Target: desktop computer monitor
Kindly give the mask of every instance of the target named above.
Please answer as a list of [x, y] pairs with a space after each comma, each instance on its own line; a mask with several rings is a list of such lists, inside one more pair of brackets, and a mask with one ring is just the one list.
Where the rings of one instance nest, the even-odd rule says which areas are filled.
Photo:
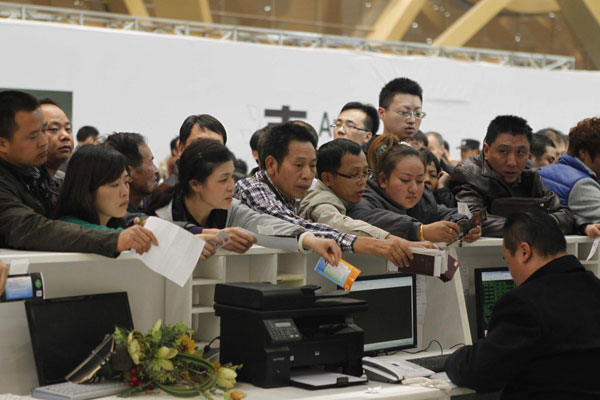
[[116, 326], [133, 330], [133, 324], [128, 299], [126, 292], [111, 293], [47, 299], [40, 301], [26, 301], [25, 306], [33, 351], [39, 383], [41, 386], [65, 381], [65, 376], [81, 363], [103, 339], [105, 334], [113, 333]]
[[373, 353], [417, 347], [416, 316], [416, 279], [414, 275], [401, 273], [389, 273], [380, 275], [359, 276], [354, 283], [348, 296], [353, 299], [368, 300], [368, 311], [353, 314], [354, 322], [364, 330], [364, 353]]
[[507, 267], [499, 268], [478, 268], [474, 269], [475, 277], [476, 316], [477, 322], [477, 336], [479, 339], [484, 338], [487, 334], [489, 322], [493, 308], [499, 298], [508, 291], [516, 287]]

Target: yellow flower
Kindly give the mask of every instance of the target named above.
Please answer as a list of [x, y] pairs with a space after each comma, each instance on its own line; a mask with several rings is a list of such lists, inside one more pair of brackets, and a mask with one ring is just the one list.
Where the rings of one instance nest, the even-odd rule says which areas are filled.
[[195, 342], [188, 334], [184, 334], [181, 338], [180, 347], [179, 346], [179, 351], [191, 354], [195, 354]]
[[128, 352], [130, 356], [134, 363], [134, 364], [139, 365], [141, 359], [143, 359], [143, 353], [141, 352], [141, 348], [138, 341], [134, 338], [134, 331], [131, 331], [127, 338], [127, 346]]
[[160, 367], [166, 370], [173, 370], [174, 368], [173, 364], [170, 360], [178, 354], [178, 350], [164, 346], [157, 350], [156, 355], [156, 361]]
[[248, 396], [247, 395], [247, 394], [243, 392], [239, 391], [232, 391], [230, 394], [230, 400], [240, 400]]
[[218, 369], [216, 383], [219, 386], [225, 389], [230, 389], [234, 387], [236, 383], [235, 377], [237, 377], [237, 373], [231, 368], [222, 367]]

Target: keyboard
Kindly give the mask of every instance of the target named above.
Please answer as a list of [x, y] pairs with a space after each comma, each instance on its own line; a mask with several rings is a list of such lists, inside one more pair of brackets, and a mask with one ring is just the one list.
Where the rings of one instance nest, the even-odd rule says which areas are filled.
[[56, 400], [84, 400], [97, 398], [117, 394], [130, 387], [124, 382], [105, 382], [97, 383], [77, 384], [66, 382], [34, 388], [31, 392], [31, 397], [43, 399]]
[[406, 360], [409, 361], [420, 366], [433, 371], [437, 373], [445, 371], [444, 366], [446, 360], [449, 356], [449, 353], [444, 355], [440, 355], [418, 358], [414, 358]]
[[11, 394], [0, 394], [0, 400], [32, 400], [27, 396], [22, 396]]

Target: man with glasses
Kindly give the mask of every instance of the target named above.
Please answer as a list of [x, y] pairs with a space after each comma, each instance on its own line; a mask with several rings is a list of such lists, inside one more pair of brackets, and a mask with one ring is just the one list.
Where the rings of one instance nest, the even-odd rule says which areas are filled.
[[430, 243], [412, 242], [391, 235], [386, 231], [371, 225], [361, 220], [352, 219], [346, 215], [346, 209], [359, 202], [363, 195], [367, 181], [372, 174], [368, 167], [366, 157], [360, 146], [356, 143], [346, 139], [340, 139], [326, 143], [319, 148], [317, 155], [317, 182], [302, 200], [299, 207], [299, 213], [302, 218], [332, 226], [342, 232], [362, 237], [383, 238], [394, 238], [400, 241], [405, 247], [431, 247]]
[[379, 105], [378, 114], [383, 123], [384, 127], [383, 135], [394, 135], [401, 141], [408, 141], [419, 129], [421, 121], [427, 115], [422, 110], [422, 87], [416, 82], [407, 78], [396, 78], [385, 85], [382, 89], [379, 96]]
[[373, 106], [357, 102], [348, 102], [342, 109], [335, 123], [331, 127], [333, 130], [334, 139], [347, 139], [357, 143], [361, 146], [365, 146], [377, 131], [379, 127], [379, 119], [377, 111]]

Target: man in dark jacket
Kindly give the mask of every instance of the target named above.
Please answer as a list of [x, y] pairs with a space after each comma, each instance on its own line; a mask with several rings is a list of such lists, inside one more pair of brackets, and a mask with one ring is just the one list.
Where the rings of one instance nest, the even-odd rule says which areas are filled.
[[50, 220], [54, 207], [55, 195], [50, 184], [50, 178], [45, 168], [39, 168], [47, 161], [48, 143], [45, 130], [46, 124], [38, 100], [26, 93], [15, 91], [0, 92], [0, 247], [9, 247], [26, 250], [86, 252], [114, 257], [122, 251], [134, 248], [139, 252], [148, 250], [152, 241], [156, 242], [154, 235], [149, 231], [141, 227], [120, 232], [88, 229], [67, 222]]
[[504, 198], [532, 198], [539, 199], [539, 204], [544, 204], [545, 209], [555, 220], [564, 234], [573, 233], [574, 219], [569, 209], [561, 204], [558, 196], [547, 188], [532, 163], [528, 161], [532, 132], [531, 128], [523, 118], [509, 115], [497, 116], [490, 124], [484, 141], [482, 153], [478, 156], [469, 158], [456, 167], [450, 179], [450, 187], [454, 194], [457, 202], [467, 203], [472, 213], [484, 208], [489, 216], [483, 224], [483, 236], [501, 237], [505, 220], [504, 216], [498, 215]]
[[511, 215], [507, 220], [504, 229], [503, 254], [517, 287], [501, 297], [493, 308], [487, 337], [470, 346], [464, 346], [449, 357], [445, 365], [446, 373], [454, 383], [482, 392], [502, 390], [502, 399], [600, 399], [600, 381], [597, 376], [600, 353], [600, 281], [591, 271], [586, 271], [576, 257], [566, 254], [566, 242], [553, 218], [542, 211], [536, 210]]

